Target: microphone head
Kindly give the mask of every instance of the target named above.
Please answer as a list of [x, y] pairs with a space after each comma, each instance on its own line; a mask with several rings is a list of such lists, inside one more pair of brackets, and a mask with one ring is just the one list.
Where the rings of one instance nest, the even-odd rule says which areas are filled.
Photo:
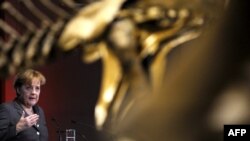
[[34, 113], [39, 114], [39, 108], [36, 104], [35, 106], [33, 106]]

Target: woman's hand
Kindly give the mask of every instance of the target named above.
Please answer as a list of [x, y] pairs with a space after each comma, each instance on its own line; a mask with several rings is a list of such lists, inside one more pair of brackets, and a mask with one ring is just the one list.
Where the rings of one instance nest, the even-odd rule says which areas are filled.
[[16, 125], [16, 133], [18, 133], [26, 129], [31, 127], [37, 123], [39, 118], [39, 115], [35, 114], [30, 115], [26, 117], [25, 118], [25, 113], [24, 110], [20, 119]]

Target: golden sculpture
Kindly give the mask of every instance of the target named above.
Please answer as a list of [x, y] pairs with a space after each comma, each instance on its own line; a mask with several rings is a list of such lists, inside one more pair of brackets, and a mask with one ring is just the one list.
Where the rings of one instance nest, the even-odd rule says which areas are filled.
[[[162, 6], [145, 2], [137, 2], [133, 8], [121, 9], [120, 8], [124, 1], [117, 1], [107, 0], [92, 4], [87, 7], [82, 9], [71, 21], [66, 27], [59, 41], [61, 47], [65, 50], [70, 50], [83, 42], [82, 47], [84, 51], [83, 60], [86, 62], [93, 62], [101, 57], [103, 64], [103, 74], [99, 100], [98, 100], [95, 111], [96, 123], [98, 129], [102, 129], [105, 122], [111, 122], [110, 125], [116, 125], [118, 121], [121, 121], [136, 100], [146, 95], [153, 93], [158, 93], [164, 81], [164, 76], [167, 63], [167, 55], [172, 49], [198, 37], [201, 31], [201, 27], [204, 23], [204, 15], [188, 9], [182, 8], [177, 10]], [[111, 23], [111, 27], [107, 32], [106, 36], [95, 44], [91, 44], [91, 40], [103, 34], [105, 27]], [[149, 56], [154, 56], [147, 69], [142, 67], [142, 61]], [[139, 25], [146, 25], [151, 22], [157, 24], [153, 27], [139, 27]]]
[[[203, 66], [205, 63], [193, 60], [189, 55], [185, 55], [193, 61], [188, 62], [184, 58], [184, 62], [192, 63], [198, 65], [191, 69], [185, 64], [179, 65], [185, 72], [175, 69], [177, 72], [171, 72], [173, 78], [166, 80], [166, 72], [168, 67], [169, 55], [174, 48], [184, 46], [190, 47], [189, 42], [203, 36], [208, 39], [216, 35], [208, 32], [209, 30], [214, 31], [218, 24], [218, 20], [221, 16], [225, 8], [229, 1], [225, 0], [218, 1], [202, 0], [178, 0], [172, 1], [156, 0], [152, 1], [148, 0], [143, 1], [109, 0], [95, 1], [85, 6], [78, 6], [74, 1], [68, 0], [61, 1], [72, 11], [65, 11], [59, 6], [48, 0], [41, 0], [41, 3], [46, 6], [58, 16], [57, 20], [53, 21], [50, 17], [35, 7], [32, 1], [22, 1], [42, 22], [40, 26], [32, 22], [28, 22], [27, 27], [28, 31], [22, 36], [2, 21], [0, 21], [0, 28], [10, 35], [8, 41], [0, 40], [0, 45], [2, 50], [7, 49], [0, 54], [0, 68], [7, 67], [8, 74], [14, 72], [16, 68], [21, 67], [21, 60], [24, 60], [25, 67], [37, 64], [44, 64], [51, 50], [53, 44], [57, 44], [60, 49], [64, 52], [80, 47], [83, 51], [82, 60], [88, 64], [101, 58], [103, 64], [102, 73], [102, 79], [99, 97], [95, 109], [96, 128], [99, 130], [108, 130], [115, 135], [117, 141], [139, 141], [166, 140], [161, 123], [167, 123], [167, 126], [173, 126], [169, 121], [178, 122], [188, 122], [179, 116], [185, 110], [196, 107], [195, 99], [199, 96], [194, 89], [203, 88], [199, 80], [194, 80], [194, 82], [186, 83], [189, 79], [188, 72], [197, 71], [206, 68], [205, 72], [210, 69]], [[206, 62], [203, 58], [211, 58], [206, 54], [211, 55], [215, 48], [207, 48], [201, 49], [205, 43], [192, 44], [199, 52], [194, 51], [194, 58]], [[16, 18], [21, 23], [26, 22], [25, 16], [13, 13], [17, 13], [10, 3], [4, 2], [1, 7], [6, 10]], [[193, 140], [196, 135], [186, 135], [182, 138], [177, 135], [179, 127], [173, 128], [173, 136], [168, 139], [173, 140], [185, 140], [185, 137], [191, 137], [186, 140]], [[5, 55], [12, 46], [17, 47], [17, 55], [13, 55], [13, 62], [8, 63]], [[162, 112], [163, 118], [156, 116], [155, 127], [150, 127], [154, 125], [154, 121], [142, 118], [149, 113], [154, 113], [158, 114]], [[33, 62], [39, 46], [36, 45], [42, 41], [42, 52], [39, 59]], [[22, 45], [27, 44], [27, 53], [19, 54]], [[180, 96], [187, 89], [187, 98], [179, 100]], [[187, 86], [178, 87], [182, 80]], [[139, 128], [147, 135], [141, 135]], [[187, 123], [182, 123], [185, 127], [189, 127]], [[161, 105], [156, 105], [158, 100]], [[170, 95], [175, 92], [178, 95]], [[179, 123], [175, 125], [182, 127]], [[171, 106], [177, 106], [172, 109]], [[166, 115], [168, 111], [170, 116]], [[207, 54], [203, 51], [208, 51]]]

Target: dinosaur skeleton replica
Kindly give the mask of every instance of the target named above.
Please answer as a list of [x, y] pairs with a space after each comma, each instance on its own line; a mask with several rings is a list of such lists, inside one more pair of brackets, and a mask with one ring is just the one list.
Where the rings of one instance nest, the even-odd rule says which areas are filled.
[[[123, 134], [127, 130], [120, 130], [124, 128], [118, 129], [119, 125], [124, 121], [137, 102], [153, 94], [159, 94], [163, 85], [166, 71], [169, 53], [175, 48], [186, 44], [202, 35], [203, 31], [213, 20], [217, 18], [215, 15], [223, 10], [228, 1], [213, 1], [205, 0], [197, 1], [193, 0], [189, 1], [180, 1], [182, 0], [170, 1], [159, 0], [153, 1], [147, 0], [143, 1], [117, 0], [86, 1], [62, 0], [19, 0], [17, 4], [10, 0], [7, 0], [1, 3], [1, 10], [4, 14], [0, 20], [0, 29], [2, 36], [0, 42], [0, 68], [1, 76], [7, 76], [11, 75], [20, 69], [40, 65], [44, 65], [52, 59], [57, 52], [65, 53], [76, 48], [82, 48], [83, 54], [81, 59], [86, 63], [91, 63], [101, 58], [103, 64], [102, 73], [102, 80], [99, 98], [96, 105], [95, 112], [96, 128], [100, 130], [114, 130], [120, 133], [123, 138], [118, 138], [117, 140], [125, 141], [142, 140], [146, 141], [148, 139], [139, 138], [143, 135], [137, 134], [138, 135], [129, 134], [130, 138]], [[206, 4], [210, 6], [205, 7]]]

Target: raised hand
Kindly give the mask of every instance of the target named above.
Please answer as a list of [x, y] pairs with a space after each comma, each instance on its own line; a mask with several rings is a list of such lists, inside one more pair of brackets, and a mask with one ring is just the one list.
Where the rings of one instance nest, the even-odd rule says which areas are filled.
[[24, 110], [20, 119], [16, 125], [16, 132], [18, 133], [26, 129], [31, 127], [37, 123], [39, 118], [39, 115], [35, 114], [30, 115], [26, 117], [25, 118], [25, 113]]

